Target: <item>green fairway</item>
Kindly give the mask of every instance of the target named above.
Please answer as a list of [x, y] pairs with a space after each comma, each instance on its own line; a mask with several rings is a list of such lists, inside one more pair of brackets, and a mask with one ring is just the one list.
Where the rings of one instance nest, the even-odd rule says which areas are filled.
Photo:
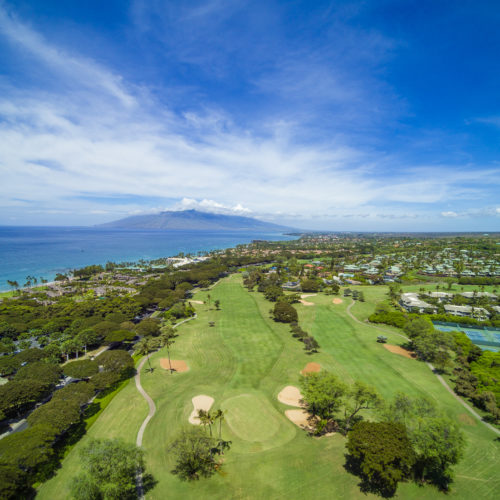
[[[307, 298], [314, 306], [296, 305], [302, 327], [316, 338], [321, 346], [319, 354], [307, 355], [298, 341], [291, 336], [288, 325], [273, 322], [268, 311], [273, 307], [260, 293], [246, 291], [241, 284], [241, 276], [235, 275], [224, 280], [208, 292], [197, 292], [195, 299], [207, 301], [209, 292], [211, 304], [196, 304], [197, 318], [179, 327], [179, 335], [171, 349], [172, 359], [186, 360], [191, 370], [172, 374], [160, 367], [160, 359], [167, 357], [164, 350], [152, 355], [153, 373], [142, 371], [141, 382], [155, 402], [158, 411], [146, 428], [143, 441], [148, 469], [159, 483], [147, 495], [148, 499], [182, 498], [247, 499], [318, 499], [375, 497], [360, 492], [357, 478], [347, 473], [343, 468], [345, 438], [339, 435], [313, 439], [286, 418], [285, 411], [291, 408], [277, 401], [277, 394], [287, 385], [298, 386], [301, 369], [309, 362], [315, 362], [349, 382], [360, 380], [375, 385], [384, 397], [389, 398], [399, 391], [412, 395], [424, 395], [432, 399], [451, 417], [461, 424], [468, 442], [464, 460], [455, 468], [456, 477], [452, 492], [447, 496], [428, 486], [422, 488], [410, 483], [398, 486], [398, 497], [411, 499], [432, 498], [494, 498], [500, 484], [497, 472], [500, 458], [499, 446], [494, 434], [468, 415], [465, 410], [445, 389], [424, 363], [392, 353], [376, 342], [379, 331], [368, 324], [359, 324], [349, 317], [346, 309], [353, 300], [342, 297], [343, 304], [333, 305], [332, 297], [320, 294]], [[205, 394], [215, 399], [212, 409], [224, 409], [225, 415], [222, 430], [223, 437], [232, 441], [232, 449], [225, 454], [223, 469], [211, 478], [185, 484], [169, 472], [175, 466], [168, 447], [181, 428], [189, 426], [188, 418], [193, 408], [192, 397]], [[79, 471], [78, 451], [89, 437], [120, 436], [132, 443], [147, 412], [147, 405], [131, 381], [115, 398], [91, 428], [88, 434], [70, 453], [55, 477], [40, 488], [39, 495], [41, 499], [69, 498], [68, 480]], [[351, 312], [362, 321], [375, 309], [375, 303], [385, 298], [386, 287], [356, 287], [364, 290], [366, 302], [354, 304]], [[397, 345], [403, 341], [395, 328], [385, 327], [389, 343]], [[220, 300], [221, 311], [215, 311], [214, 300]], [[218, 433], [218, 423], [213, 432]]]

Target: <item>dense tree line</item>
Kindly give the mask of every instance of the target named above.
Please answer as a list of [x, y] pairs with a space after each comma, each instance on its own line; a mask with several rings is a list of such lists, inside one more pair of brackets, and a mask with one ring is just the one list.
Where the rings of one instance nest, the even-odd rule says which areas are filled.
[[317, 353], [320, 346], [314, 337], [303, 330], [297, 322], [292, 322], [290, 326], [291, 328], [291, 332], [293, 337], [304, 343], [304, 348], [308, 354]]
[[[28, 429], [8, 435], [0, 441], [0, 498], [18, 498], [28, 495], [32, 484], [47, 479], [58, 464], [64, 450], [64, 443], [71, 441], [71, 436], [77, 438], [82, 434], [85, 409], [92, 397], [102, 391], [111, 390], [121, 381], [133, 375], [135, 371], [133, 359], [126, 351], [117, 350], [104, 352], [96, 361], [77, 361], [65, 365], [64, 370], [89, 380], [70, 384], [54, 392], [50, 400], [37, 408], [28, 417]], [[60, 367], [44, 361], [35, 361], [20, 368], [13, 380], [0, 387], [0, 399], [4, 416], [13, 416], [18, 415], [33, 407], [36, 402], [50, 395], [62, 371]], [[101, 371], [96, 371], [96, 365], [101, 366]], [[70, 366], [76, 363], [76, 369]], [[98, 406], [91, 411], [98, 410]]]
[[[403, 328], [409, 319], [421, 317], [421, 315], [416, 313], [409, 313], [396, 310], [392, 310], [388, 304], [382, 303], [377, 306], [377, 307], [375, 312], [368, 317], [369, 321], [375, 323], [382, 323], [401, 328]], [[438, 321], [458, 324], [464, 326], [492, 326], [496, 327], [500, 326], [500, 320], [493, 318], [489, 320], [479, 320], [472, 317], [460, 316], [456, 316], [445, 314], [426, 314], [425, 316], [432, 321]]]

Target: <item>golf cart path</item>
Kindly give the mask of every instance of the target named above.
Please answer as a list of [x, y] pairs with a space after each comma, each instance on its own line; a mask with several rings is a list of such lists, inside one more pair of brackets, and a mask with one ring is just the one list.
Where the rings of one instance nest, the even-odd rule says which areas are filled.
[[[137, 435], [136, 444], [138, 447], [142, 447], [143, 435], [148, 424], [155, 414], [156, 408], [154, 401], [144, 389], [141, 383], [141, 372], [144, 365], [153, 353], [151, 353], [143, 358], [137, 368], [135, 379], [136, 388], [146, 401], [148, 403], [149, 409], [148, 415], [142, 423]], [[139, 470], [136, 479], [136, 489], [139, 500], [143, 500], [145, 498], [142, 478], [142, 471]], [[186, 322], [196, 318], [196, 313], [195, 315], [174, 325], [173, 328], [175, 328]]]
[[156, 407], [154, 402], [152, 399], [142, 387], [140, 377], [141, 371], [144, 365], [151, 355], [149, 354], [143, 358], [137, 368], [137, 372], [135, 376], [135, 383], [138, 391], [145, 399], [148, 404], [149, 408], [149, 412], [142, 424], [137, 435], [136, 441], [136, 445], [141, 448], [142, 445], [143, 435], [146, 427], [148, 423], [154, 415], [156, 411]]

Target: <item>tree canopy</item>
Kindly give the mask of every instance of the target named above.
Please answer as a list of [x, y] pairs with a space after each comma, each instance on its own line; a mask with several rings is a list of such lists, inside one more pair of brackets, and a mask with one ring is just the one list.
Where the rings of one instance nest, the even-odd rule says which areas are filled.
[[108, 350], [100, 355], [97, 359], [99, 365], [102, 366], [105, 372], [112, 372], [123, 378], [127, 378], [133, 375], [134, 371], [134, 361], [128, 352], [121, 350]]
[[65, 364], [63, 368], [64, 374], [68, 376], [72, 377], [76, 379], [81, 379], [88, 378], [98, 373], [99, 367], [97, 361], [85, 360], [76, 360]]
[[144, 470], [144, 455], [142, 450], [131, 444], [126, 443], [120, 440], [92, 440], [80, 450], [80, 459], [84, 472], [72, 480], [71, 491], [75, 500], [84, 500], [101, 498], [108, 499], [137, 499], [135, 478], [138, 470]]
[[215, 459], [218, 452], [216, 439], [208, 435], [199, 428], [191, 428], [183, 431], [171, 445], [170, 450], [176, 461], [176, 466], [171, 472], [182, 480], [186, 481], [197, 480], [201, 477], [208, 477], [214, 474], [220, 463]]
[[311, 373], [300, 378], [301, 393], [309, 411], [314, 415], [318, 416], [323, 419], [330, 419], [335, 417], [335, 415], [340, 409], [343, 403], [343, 399], [347, 392], [347, 386], [343, 383], [334, 375], [325, 371], [317, 373]]
[[297, 322], [298, 318], [297, 312], [293, 306], [284, 301], [279, 301], [275, 304], [273, 312], [274, 318], [277, 321], [286, 323]]
[[402, 393], [398, 393], [385, 412], [386, 420], [405, 425], [416, 456], [415, 470], [416, 476], [420, 481], [430, 481], [446, 491], [452, 479], [452, 473], [451, 466], [457, 464], [463, 455], [465, 444], [465, 439], [457, 424], [437, 410], [433, 402], [424, 398], [411, 398]]
[[383, 496], [393, 496], [396, 491], [398, 483], [410, 477], [415, 460], [415, 456], [404, 425], [396, 423], [386, 422], [380, 423], [363, 421], [356, 424], [348, 435], [348, 440], [346, 446], [348, 453], [346, 457], [347, 461], [346, 466], [353, 473], [360, 476], [362, 480], [362, 490], [377, 493]]

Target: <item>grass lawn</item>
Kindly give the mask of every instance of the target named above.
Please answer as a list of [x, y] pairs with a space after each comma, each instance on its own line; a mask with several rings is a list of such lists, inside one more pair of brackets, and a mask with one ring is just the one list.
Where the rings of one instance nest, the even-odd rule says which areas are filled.
[[[366, 498], [371, 496], [360, 493], [357, 478], [346, 473], [343, 467], [345, 439], [339, 435], [313, 439], [289, 421], [283, 414], [288, 407], [277, 400], [278, 393], [287, 385], [298, 385], [300, 369], [313, 360], [348, 381], [361, 380], [375, 385], [387, 399], [400, 390], [412, 395], [425, 395], [434, 400], [450, 417], [459, 421], [469, 442], [464, 459], [456, 468], [456, 480], [447, 498], [493, 498], [500, 487], [500, 479], [497, 473], [500, 462], [499, 445], [491, 431], [472, 419], [423, 363], [391, 353], [375, 341], [380, 332], [369, 325], [358, 324], [349, 317], [346, 310], [352, 299], [342, 297], [343, 304], [332, 304], [333, 297], [321, 294], [307, 298], [314, 306], [296, 305], [302, 327], [316, 337], [321, 346], [321, 353], [307, 356], [300, 343], [289, 334], [289, 326], [273, 322], [268, 311], [274, 306], [257, 293], [249, 293], [241, 285], [241, 277], [236, 275], [225, 279], [208, 292], [199, 291], [194, 299], [207, 301], [207, 293], [211, 294], [211, 304], [195, 305], [199, 317], [181, 326], [171, 353], [172, 359], [185, 360], [190, 368], [188, 372], [171, 374], [160, 367], [160, 359], [167, 356], [165, 351], [152, 355], [153, 373], [143, 371], [141, 378], [143, 386], [156, 403], [157, 412], [145, 431], [143, 442], [148, 469], [159, 483], [147, 495], [148, 499], [182, 498], [245, 499], [299, 499]], [[187, 421], [193, 408], [191, 400], [196, 395], [208, 395], [215, 399], [213, 409], [223, 408], [227, 415], [222, 427], [223, 436], [233, 442], [232, 449], [226, 454], [222, 471], [209, 479], [185, 483], [169, 473], [174, 465], [168, 446]], [[68, 481], [78, 470], [78, 449], [91, 437], [122, 437], [132, 443], [147, 412], [147, 406], [131, 381], [112, 401], [90, 429], [88, 435], [70, 452], [57, 475], [39, 489], [41, 499], [68, 498]], [[352, 312], [362, 321], [374, 310], [376, 302], [384, 299], [386, 287], [352, 287], [363, 289], [367, 302], [353, 305]], [[398, 489], [398, 497], [407, 499], [446, 498], [434, 488], [402, 483]], [[396, 335], [397, 329], [386, 327], [389, 343], [400, 344], [403, 339]], [[212, 304], [220, 299], [221, 310], [217, 312]]]

